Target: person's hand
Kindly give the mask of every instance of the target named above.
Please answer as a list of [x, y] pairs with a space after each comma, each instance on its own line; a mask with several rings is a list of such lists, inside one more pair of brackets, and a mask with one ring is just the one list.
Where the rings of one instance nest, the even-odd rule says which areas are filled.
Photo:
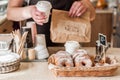
[[41, 12], [36, 9], [36, 8], [35, 6], [32, 10], [31, 14], [33, 19], [37, 24], [42, 25], [44, 24], [46, 17], [44, 12]]
[[72, 5], [69, 11], [69, 16], [72, 17], [77, 17], [81, 16], [85, 11], [86, 13], [87, 7], [82, 1], [75, 1]]

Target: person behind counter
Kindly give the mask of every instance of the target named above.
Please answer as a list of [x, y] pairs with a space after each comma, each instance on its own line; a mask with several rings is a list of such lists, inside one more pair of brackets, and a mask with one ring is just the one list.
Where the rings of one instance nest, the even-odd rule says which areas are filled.
[[[9, 1], [7, 9], [7, 16], [8, 20], [19, 21], [25, 20], [27, 19], [28, 21], [32, 21], [31, 20], [36, 22], [37, 28], [38, 35], [39, 34], [45, 34], [46, 38], [46, 42], [47, 46], [54, 46], [59, 44], [52, 43], [50, 39], [50, 26], [51, 18], [50, 16], [49, 21], [48, 23], [44, 23], [44, 22], [46, 18], [45, 14], [44, 13], [37, 10], [35, 6], [38, 1], [41, 1], [39, 0], [28, 0], [29, 2], [28, 6], [29, 4], [29, 6], [22, 7], [24, 2], [24, 0], [9, 0]], [[52, 8], [55, 9], [64, 10], [69, 11], [69, 14], [67, 14], [71, 17], [78, 17], [85, 13], [88, 9], [91, 13], [91, 17], [90, 17], [92, 21], [95, 17], [95, 11], [90, 1], [91, 0], [63, 0], [65, 1], [61, 0], [47, 0], [45, 1], [50, 1], [52, 5]]]

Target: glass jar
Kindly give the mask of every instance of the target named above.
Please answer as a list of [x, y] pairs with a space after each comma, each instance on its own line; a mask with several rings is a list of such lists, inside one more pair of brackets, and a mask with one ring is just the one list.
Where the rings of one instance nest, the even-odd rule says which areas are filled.
[[0, 15], [2, 15], [6, 12], [8, 1], [9, 0], [0, 0]]
[[97, 3], [96, 7], [99, 9], [103, 9], [107, 7], [107, 3], [106, 0], [98, 0]]

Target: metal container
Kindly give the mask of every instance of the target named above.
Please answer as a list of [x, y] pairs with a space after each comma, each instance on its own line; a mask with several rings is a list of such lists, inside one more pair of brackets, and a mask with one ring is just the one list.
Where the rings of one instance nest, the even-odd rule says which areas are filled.
[[8, 0], [0, 0], [0, 15], [6, 14], [5, 13], [7, 8]]
[[10, 34], [0, 34], [0, 50], [8, 50], [11, 42], [12, 40], [12, 35]]
[[29, 48], [33, 47], [32, 34], [31, 29], [32, 28], [28, 27], [24, 26], [26, 27], [22, 27], [22, 35], [23, 33], [28, 31], [28, 34], [26, 38], [25, 48]]

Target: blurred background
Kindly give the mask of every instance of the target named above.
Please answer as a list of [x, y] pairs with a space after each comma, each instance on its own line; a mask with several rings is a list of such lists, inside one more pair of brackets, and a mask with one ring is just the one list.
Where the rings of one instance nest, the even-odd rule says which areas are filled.
[[[111, 42], [111, 46], [114, 47], [120, 47], [120, 0], [90, 0], [96, 10], [96, 18], [95, 20], [91, 22], [92, 28], [91, 38], [91, 42], [89, 43], [81, 43], [82, 45], [86, 47], [86, 46], [89, 47], [94, 47], [95, 45], [95, 43], [98, 38], [98, 33], [102, 33], [106, 35], [107, 37], [108, 42]], [[13, 30], [18, 29], [22, 24], [23, 22], [24, 24], [24, 20], [22, 23], [18, 22], [11, 21], [7, 20], [6, 16], [6, 12], [7, 4], [9, 0], [0, 0], [0, 33], [9, 33]]]

